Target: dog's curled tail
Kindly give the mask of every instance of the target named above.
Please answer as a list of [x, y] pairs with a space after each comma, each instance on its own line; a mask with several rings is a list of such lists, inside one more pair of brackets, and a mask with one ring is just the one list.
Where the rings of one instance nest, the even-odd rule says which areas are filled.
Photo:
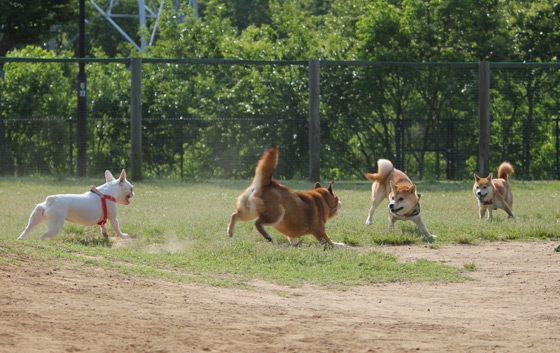
[[279, 152], [276, 146], [273, 145], [267, 149], [259, 161], [255, 171], [255, 175], [253, 183], [253, 188], [257, 189], [270, 183], [272, 179], [272, 175], [277, 165], [278, 161]]
[[514, 170], [511, 164], [507, 162], [502, 162], [504, 163], [501, 163], [498, 169], [498, 178], [502, 178], [503, 179], [508, 180], [508, 175], [514, 172]]
[[393, 169], [394, 168], [392, 162], [386, 159], [379, 159], [377, 163], [378, 165], [378, 172], [373, 174], [371, 173], [366, 173], [365, 176], [368, 179], [372, 181], [377, 181], [382, 182], [386, 179], [388, 175]]

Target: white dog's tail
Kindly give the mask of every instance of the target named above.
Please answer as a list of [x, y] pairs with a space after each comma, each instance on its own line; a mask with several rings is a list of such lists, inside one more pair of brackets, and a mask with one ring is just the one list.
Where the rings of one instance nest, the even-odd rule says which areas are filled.
[[378, 172], [373, 174], [371, 173], [366, 173], [365, 176], [368, 180], [382, 182], [386, 179], [388, 175], [393, 169], [394, 168], [392, 162], [386, 159], [379, 159], [377, 163], [378, 163]]
[[255, 175], [254, 179], [253, 184], [254, 189], [257, 190], [264, 186], [269, 185], [272, 179], [272, 175], [277, 165], [279, 153], [277, 147], [273, 145], [267, 149], [262, 157], [258, 163], [255, 171]]
[[24, 239], [27, 235], [29, 233], [39, 224], [45, 220], [45, 209], [47, 204], [49, 204], [49, 198], [47, 198], [46, 202], [41, 203], [37, 204], [35, 208], [31, 214], [29, 219], [28, 224], [24, 230], [17, 239], [19, 240]]

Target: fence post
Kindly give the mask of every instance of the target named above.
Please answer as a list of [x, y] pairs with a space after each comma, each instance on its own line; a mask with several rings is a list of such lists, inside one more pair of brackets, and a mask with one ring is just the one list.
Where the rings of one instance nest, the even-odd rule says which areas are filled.
[[309, 180], [312, 182], [316, 182], [320, 181], [320, 113], [319, 109], [320, 97], [320, 64], [319, 60], [309, 60]]
[[141, 109], [142, 103], [142, 58], [131, 58], [131, 97], [130, 101], [131, 107], [130, 137], [131, 147], [130, 169], [131, 180], [136, 181], [142, 181], [142, 113]]
[[489, 173], [490, 167], [490, 86], [490, 62], [486, 61], [479, 62], [479, 140], [478, 169], [479, 175], [484, 177]]
[[[87, 79], [85, 69], [85, 62], [79, 62], [78, 82], [77, 93], [77, 142], [77, 173], [80, 178], [86, 175], [87, 153]], [[79, 58], [85, 58], [85, 0], [80, 0], [79, 8], [79, 15], [80, 19], [79, 24]]]

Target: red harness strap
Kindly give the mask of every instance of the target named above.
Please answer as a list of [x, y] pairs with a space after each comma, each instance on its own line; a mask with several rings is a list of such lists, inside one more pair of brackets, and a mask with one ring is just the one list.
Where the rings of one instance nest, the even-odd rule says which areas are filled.
[[107, 207], [106, 200], [108, 200], [112, 201], [116, 203], [116, 198], [110, 195], [103, 194], [97, 190], [94, 186], [90, 186], [90, 191], [93, 192], [99, 196], [100, 196], [102, 204], [103, 212], [103, 219], [97, 223], [100, 227], [106, 224], [107, 218]]

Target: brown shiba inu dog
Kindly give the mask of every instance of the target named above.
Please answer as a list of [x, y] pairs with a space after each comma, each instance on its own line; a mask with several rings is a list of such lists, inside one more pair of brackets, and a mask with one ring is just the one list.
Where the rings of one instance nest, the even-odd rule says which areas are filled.
[[473, 193], [478, 200], [480, 218], [483, 218], [488, 209], [488, 219], [492, 218], [492, 210], [502, 209], [508, 214], [508, 218], [515, 218], [512, 210], [513, 200], [513, 196], [508, 179], [508, 175], [514, 172], [514, 170], [511, 164], [507, 162], [500, 163], [498, 170], [498, 178], [493, 179], [493, 173], [490, 173], [486, 178], [482, 178], [475, 174], [474, 173], [475, 182], [473, 186]]
[[325, 226], [327, 221], [336, 215], [341, 206], [341, 202], [332, 190], [332, 182], [327, 188], [323, 188], [317, 182], [314, 189], [306, 192], [294, 192], [287, 187], [277, 182], [272, 176], [278, 161], [278, 149], [273, 145], [264, 154], [257, 165], [253, 182], [237, 199], [236, 212], [232, 214], [227, 231], [229, 236], [233, 236], [235, 223], [239, 221], [249, 221], [256, 218], [255, 226], [264, 238], [272, 242], [272, 238], [263, 227], [271, 226], [288, 237], [291, 244], [297, 244], [301, 236], [312, 233], [319, 242], [343, 246], [343, 243], [336, 243], [331, 240], [326, 233]]
[[420, 196], [416, 191], [416, 187], [405, 173], [395, 168], [389, 160], [381, 159], [378, 162], [378, 172], [374, 174], [366, 173], [365, 177], [373, 182], [372, 187], [372, 203], [366, 223], [369, 226], [372, 222], [372, 216], [377, 206], [386, 198], [389, 200], [389, 230], [391, 230], [397, 220], [411, 220], [417, 225], [427, 241], [433, 241], [436, 236], [431, 234], [428, 230], [421, 217], [419, 200]]

